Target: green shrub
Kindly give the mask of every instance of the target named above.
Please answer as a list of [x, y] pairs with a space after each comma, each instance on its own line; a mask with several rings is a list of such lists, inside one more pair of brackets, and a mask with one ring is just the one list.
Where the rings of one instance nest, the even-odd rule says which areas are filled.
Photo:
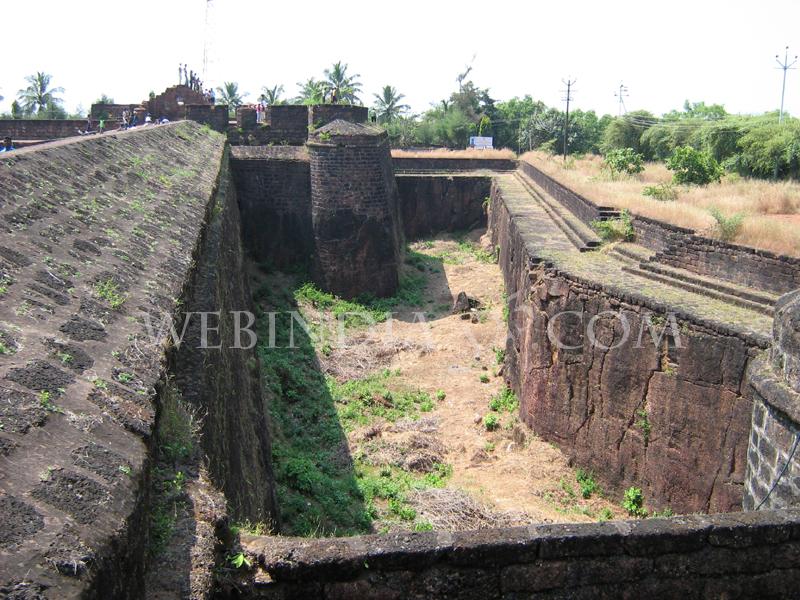
[[604, 158], [604, 168], [608, 170], [613, 178], [620, 174], [633, 175], [644, 171], [644, 159], [643, 155], [636, 152], [632, 147], [612, 149], [607, 152]]
[[487, 431], [493, 431], [499, 428], [500, 424], [499, 418], [494, 414], [489, 414], [484, 417], [483, 422], [484, 426]]
[[672, 156], [667, 160], [666, 165], [669, 170], [674, 171], [673, 182], [677, 184], [684, 184], [705, 185], [712, 182], [719, 182], [723, 173], [723, 169], [715, 159], [707, 152], [700, 151], [690, 146], [677, 147]]
[[645, 517], [648, 515], [648, 511], [644, 507], [644, 498], [641, 488], [631, 487], [625, 491], [622, 506], [628, 513], [630, 516], [639, 517]]
[[605, 507], [599, 513], [598, 517], [598, 521], [602, 522], [610, 520], [614, 518], [613, 512], [609, 508]]
[[643, 190], [642, 194], [653, 198], [660, 201], [673, 201], [677, 199], [678, 193], [673, 184], [669, 183], [661, 183], [651, 186], [646, 186]]
[[630, 215], [627, 210], [622, 210], [619, 218], [601, 221], [597, 220], [592, 222], [592, 226], [603, 240], [607, 242], [616, 241], [634, 241], [635, 235]]
[[722, 212], [715, 208], [713, 208], [709, 211], [716, 222], [715, 226], [717, 233], [722, 241], [731, 242], [735, 240], [741, 230], [745, 214], [737, 213], [729, 217], [725, 216]]
[[596, 481], [592, 472], [579, 468], [576, 473], [576, 478], [581, 490], [581, 494], [584, 499], [589, 499], [593, 493], [599, 491], [599, 486]]
[[490, 399], [489, 406], [490, 410], [496, 412], [507, 412], [512, 413], [517, 410], [519, 406], [519, 401], [512, 389], [507, 388], [495, 395]]
[[494, 347], [493, 349], [495, 354], [495, 361], [497, 365], [503, 365], [505, 361], [506, 351], [503, 349]]

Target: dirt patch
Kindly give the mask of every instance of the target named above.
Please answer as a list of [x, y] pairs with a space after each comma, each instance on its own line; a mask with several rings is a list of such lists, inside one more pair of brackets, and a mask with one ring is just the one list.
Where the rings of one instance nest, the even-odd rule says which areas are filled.
[[78, 523], [87, 524], [93, 522], [109, 499], [108, 491], [95, 482], [75, 472], [64, 472], [57, 470], [47, 473], [41, 473], [40, 478], [48, 478], [31, 491], [31, 496], [71, 515]]
[[4, 432], [26, 434], [31, 427], [40, 427], [47, 421], [48, 412], [34, 395], [6, 388], [0, 388], [0, 425]]
[[51, 351], [50, 357], [60, 361], [62, 365], [76, 372], [81, 373], [92, 367], [94, 361], [90, 355], [81, 348], [75, 344], [63, 343], [51, 338], [49, 338], [42, 343]]
[[32, 264], [31, 260], [22, 254], [12, 249], [0, 245], [0, 257], [2, 257], [17, 267], [25, 267]]
[[89, 341], [87, 340], [99, 341], [104, 340], [107, 336], [104, 326], [100, 323], [86, 319], [75, 315], [65, 323], [61, 325], [59, 330], [75, 341]]
[[78, 577], [84, 574], [95, 559], [95, 553], [81, 541], [77, 528], [68, 524], [56, 537], [45, 553], [45, 558], [63, 575], [74, 577]]
[[35, 391], [47, 391], [55, 394], [75, 380], [72, 374], [65, 372], [45, 361], [41, 360], [35, 360], [28, 363], [25, 367], [12, 369], [9, 372], [6, 378]]
[[20, 543], [34, 534], [43, 527], [44, 521], [42, 516], [30, 505], [12, 496], [6, 495], [0, 495], [0, 513], [3, 517], [4, 524], [0, 529], [0, 548], [13, 549]]
[[[424, 263], [422, 271], [430, 273], [423, 300], [424, 308], [402, 309], [391, 322], [393, 340], [403, 340], [389, 354], [379, 355], [386, 347], [385, 327], [359, 332], [349, 339], [358, 349], [322, 358], [329, 373], [354, 374], [369, 370], [369, 365], [381, 365], [397, 371], [396, 384], [425, 391], [432, 397], [440, 397], [432, 411], [419, 419], [372, 425], [348, 435], [352, 455], [364, 456], [370, 464], [395, 466], [410, 471], [432, 469], [432, 465], [445, 463], [453, 468], [444, 488], [418, 491], [408, 497], [419, 515], [436, 528], [458, 527], [462, 521], [478, 526], [498, 526], [537, 522], [585, 522], [625, 516], [623, 509], [596, 491], [583, 498], [574, 468], [557, 448], [539, 439], [516, 418], [516, 409], [492, 411], [489, 402], [506, 388], [501, 369], [507, 328], [504, 318], [504, 289], [500, 272], [478, 231], [463, 240], [445, 236], [412, 245], [412, 261], [419, 253], [441, 262]], [[460, 291], [475, 302], [467, 320], [450, 312]]]
[[131, 472], [130, 463], [120, 455], [94, 443], [90, 444], [72, 451], [73, 465], [88, 469], [99, 475], [108, 482], [112, 482], [123, 477], [125, 472]]

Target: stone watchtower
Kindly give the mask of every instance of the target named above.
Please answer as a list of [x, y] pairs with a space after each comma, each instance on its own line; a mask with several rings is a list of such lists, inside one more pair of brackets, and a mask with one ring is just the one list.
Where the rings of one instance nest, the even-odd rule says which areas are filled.
[[397, 291], [401, 234], [398, 224], [397, 193], [387, 135], [383, 130], [365, 124], [335, 120], [311, 133], [307, 143], [310, 160], [312, 226], [316, 251], [314, 278], [323, 289], [348, 299], [368, 292], [377, 297], [391, 296]]

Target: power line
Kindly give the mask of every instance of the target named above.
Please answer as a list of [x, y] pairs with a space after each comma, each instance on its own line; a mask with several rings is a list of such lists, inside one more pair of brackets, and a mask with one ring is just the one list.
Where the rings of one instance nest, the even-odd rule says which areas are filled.
[[627, 115], [627, 110], [624, 104], [624, 97], [629, 96], [628, 92], [628, 88], [621, 82], [619, 86], [619, 91], [614, 94], [619, 100], [619, 105], [618, 116], [622, 116], [623, 110]]
[[784, 103], [786, 80], [787, 71], [793, 68], [793, 66], [797, 61], [798, 58], [796, 54], [792, 63], [788, 63], [788, 46], [785, 46], [785, 57], [783, 63], [779, 59], [779, 55], [776, 54], [775, 58], [783, 72], [783, 78], [780, 110], [779, 123], [782, 123], [784, 110]]
[[569, 106], [571, 99], [572, 86], [576, 83], [576, 80], [567, 79], [566, 81], [562, 80], [562, 81], [567, 87], [565, 91], [567, 96], [562, 100], [566, 101], [565, 119], [563, 137], [563, 152], [564, 160], [566, 163], [567, 153], [567, 145], [569, 121]]

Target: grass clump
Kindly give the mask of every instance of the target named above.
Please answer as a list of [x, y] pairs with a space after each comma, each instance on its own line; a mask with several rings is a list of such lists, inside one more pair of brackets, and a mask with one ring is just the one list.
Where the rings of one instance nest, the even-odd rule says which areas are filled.
[[49, 412], [64, 412], [57, 406], [56, 406], [52, 399], [52, 393], [47, 390], [43, 390], [38, 393], [38, 397], [40, 405], [44, 409]]
[[118, 309], [124, 304], [127, 298], [124, 294], [120, 293], [118, 284], [110, 278], [97, 282], [94, 288], [97, 296], [106, 301], [112, 309]]
[[336, 405], [339, 418], [346, 432], [356, 427], [366, 425], [379, 418], [393, 423], [402, 418], [418, 419], [421, 412], [428, 412], [433, 409], [433, 401], [428, 393], [418, 390], [390, 390], [387, 384], [398, 372], [386, 369], [361, 379], [339, 383], [330, 377], [327, 382], [330, 394]]
[[502, 391], [491, 398], [489, 402], [489, 409], [495, 412], [503, 412], [514, 413], [519, 407], [519, 401], [514, 391], [509, 388], [507, 388]]

